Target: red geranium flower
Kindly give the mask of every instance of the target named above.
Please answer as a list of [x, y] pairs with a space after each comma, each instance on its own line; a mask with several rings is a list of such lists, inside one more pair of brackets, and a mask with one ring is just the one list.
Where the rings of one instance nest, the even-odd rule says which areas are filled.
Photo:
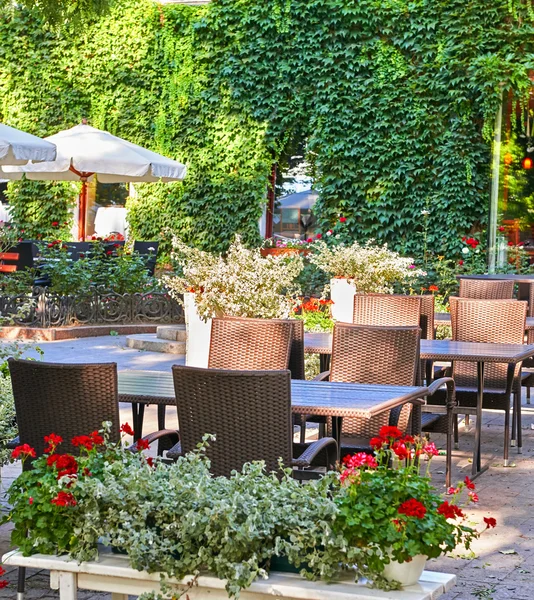
[[509, 247], [514, 246], [514, 243], [511, 241], [509, 241], [508, 244]]
[[443, 515], [447, 519], [454, 519], [457, 517], [463, 517], [464, 515], [461, 509], [457, 505], [451, 504], [450, 505], [448, 501], [444, 501], [438, 508], [438, 513]]
[[92, 449], [94, 445], [93, 441], [90, 436], [86, 435], [82, 435], [78, 436], [75, 436], [71, 441], [72, 445], [76, 447], [84, 447], [88, 450]]
[[44, 437], [44, 440], [48, 445], [44, 450], [45, 453], [53, 453], [58, 445], [63, 442], [63, 438], [55, 433], [51, 433], [50, 435]]
[[152, 457], [147, 457], [146, 460], [147, 463], [150, 467], [154, 467], [154, 461]]
[[371, 447], [375, 449], [379, 449], [383, 447], [384, 441], [382, 438], [378, 437], [373, 437], [372, 439], [371, 437], [370, 443]]
[[133, 435], [134, 433], [133, 429], [127, 424], [129, 423], [123, 423], [121, 426], [121, 432], [126, 434], [127, 435]]
[[374, 457], [364, 452], [360, 452], [355, 454], [351, 456], [344, 456], [343, 462], [347, 467], [352, 468], [359, 468], [363, 466], [367, 466], [371, 468], [376, 468], [378, 465]]
[[471, 501], [475, 503], [479, 501], [479, 499], [478, 495], [474, 492], [468, 492], [468, 495]]
[[391, 448], [395, 454], [400, 460], [407, 459], [411, 456], [411, 452], [402, 441], [397, 441], [393, 443]]
[[475, 488], [475, 485], [470, 479], [467, 475], [464, 480], [465, 486], [466, 484], [467, 489], [472, 490], [476, 489]]
[[98, 431], [93, 431], [90, 435], [91, 439], [95, 446], [104, 444], [104, 438], [100, 435]]
[[495, 518], [488, 517], [484, 517], [484, 519], [483, 519], [487, 526], [487, 528], [495, 528], [497, 523]]
[[54, 227], [55, 227], [59, 226], [59, 222], [57, 221], [53, 221], [51, 225]]
[[28, 444], [24, 444], [15, 448], [12, 452], [11, 457], [14, 459], [22, 458], [23, 460], [29, 457], [35, 458], [36, 456], [35, 450]]
[[398, 511], [399, 514], [403, 514], [409, 517], [412, 516], [421, 519], [425, 517], [426, 511], [426, 507], [422, 503], [415, 499], [411, 498], [399, 506]]
[[398, 439], [402, 437], [402, 432], [395, 426], [386, 426], [386, 425], [380, 428], [379, 434], [381, 438], [387, 439], [391, 438]]
[[458, 263], [459, 266], [463, 266], [464, 262], [463, 260], [459, 260]]
[[47, 465], [50, 466], [56, 465], [55, 466], [58, 471], [58, 479], [66, 475], [75, 475], [78, 471], [78, 464], [75, 457], [71, 455], [67, 454], [52, 454], [47, 459]]
[[316, 234], [316, 239], [320, 239], [319, 240], [322, 238], [322, 234], [321, 233], [317, 233], [319, 234]]
[[56, 497], [50, 501], [51, 503], [57, 505], [55, 506], [60, 506], [64, 507], [69, 506], [76, 506], [77, 503], [74, 497], [71, 493], [63, 491], [59, 491]]
[[343, 216], [339, 218], [339, 222], [342, 223], [346, 222], [347, 218], [346, 220], [346, 217], [343, 217]]
[[438, 286], [434, 285], [430, 285], [428, 288], [429, 291], [434, 292], [438, 292], [439, 290]]
[[136, 443], [136, 449], [140, 451], [145, 450], [149, 448], [149, 444], [148, 440], [143, 439], [139, 439]]
[[309, 237], [311, 238], [309, 238], [306, 240], [308, 243], [312, 243], [313, 242], [313, 238]]
[[429, 458], [433, 456], [437, 456], [439, 455], [439, 451], [438, 450], [433, 442], [426, 444], [422, 449], [423, 451]]

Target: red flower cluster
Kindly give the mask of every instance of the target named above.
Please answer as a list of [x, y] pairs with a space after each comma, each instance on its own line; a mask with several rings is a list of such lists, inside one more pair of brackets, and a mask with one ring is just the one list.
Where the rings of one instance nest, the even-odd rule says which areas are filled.
[[120, 432], [124, 433], [128, 435], [133, 436], [134, 434], [134, 432], [130, 425], [127, 423], [123, 423], [120, 428]]
[[398, 511], [399, 514], [403, 514], [409, 517], [415, 517], [421, 520], [425, 516], [427, 509], [422, 503], [415, 499], [411, 498], [399, 506]]
[[392, 450], [399, 459], [402, 460], [410, 458], [411, 454], [411, 450], [408, 448], [403, 440], [398, 440], [393, 443], [391, 447]]
[[478, 240], [472, 237], [467, 238], [466, 236], [462, 237], [462, 241], [466, 243], [468, 245], [473, 249], [476, 249], [477, 247], [480, 243]]
[[60, 478], [66, 475], [73, 475], [77, 474], [78, 470], [78, 464], [75, 457], [71, 455], [67, 454], [51, 454], [47, 459], [47, 466], [53, 466], [54, 464], [58, 472], [57, 478]]
[[84, 435], [76, 436], [71, 440], [73, 445], [77, 447], [83, 447], [88, 450], [92, 450], [95, 446], [104, 444], [104, 439], [97, 431], [93, 431], [90, 435]]
[[341, 223], [345, 223], [347, 219], [345, 218], [347, 217], [342, 216], [339, 218], [339, 222]]
[[149, 444], [148, 440], [143, 439], [139, 439], [136, 443], [136, 447], [138, 451], [140, 451], [145, 450], [149, 448]]
[[77, 503], [74, 497], [71, 493], [63, 491], [59, 491], [56, 497], [51, 500], [51, 503], [57, 506], [65, 507], [70, 506], [76, 506]]
[[474, 490], [475, 489], [475, 485], [470, 479], [467, 475], [464, 480], [464, 482], [466, 486], [466, 488], [470, 490]]
[[487, 528], [495, 528], [497, 523], [495, 518], [489, 517], [484, 517], [483, 519], [487, 526]]
[[422, 449], [423, 453], [427, 455], [428, 458], [439, 455], [439, 451], [438, 450], [433, 442], [426, 444]]
[[[0, 583], [0, 589], [2, 589], [8, 586], [9, 582], [6, 580], [1, 580]], [[0, 567], [0, 577], [6, 574], [5, 568], [4, 570], [3, 567]]]
[[464, 517], [464, 513], [462, 511], [457, 505], [451, 504], [446, 500], [438, 507], [438, 513], [443, 515], [447, 519], [454, 519], [457, 517]]
[[29, 457], [35, 458], [36, 456], [35, 450], [28, 444], [24, 444], [15, 448], [12, 452], [11, 457], [14, 459], [22, 458], [23, 460]]
[[429, 291], [432, 292], [439, 292], [439, 290], [438, 286], [434, 285], [430, 285], [428, 288]]
[[395, 426], [391, 426], [385, 425], [379, 431], [379, 436], [385, 441], [392, 439], [397, 439], [402, 438], [403, 435], [400, 429]]
[[50, 224], [54, 227], [58, 227], [59, 226], [59, 222], [58, 221], [54, 221]]
[[44, 440], [48, 445], [44, 450], [45, 453], [51, 453], [55, 452], [56, 447], [63, 442], [63, 438], [55, 433], [51, 433], [50, 435], [44, 437]]
[[340, 476], [340, 481], [343, 482], [357, 471], [364, 467], [373, 468], [377, 468], [378, 464], [374, 457], [364, 452], [360, 452], [350, 456], [345, 456], [343, 460], [345, 467]]

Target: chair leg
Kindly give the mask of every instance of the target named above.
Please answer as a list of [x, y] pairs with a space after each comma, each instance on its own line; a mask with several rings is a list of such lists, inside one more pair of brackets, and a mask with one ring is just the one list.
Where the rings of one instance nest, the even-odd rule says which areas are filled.
[[321, 422], [320, 424], [319, 422], [319, 438], [323, 438], [326, 437], [326, 424], [325, 422]]
[[464, 416], [465, 430], [468, 431], [469, 431], [470, 425], [470, 415], [466, 415]]
[[26, 567], [19, 567], [18, 570], [17, 594], [17, 600], [24, 600], [25, 590]]
[[519, 393], [517, 396], [517, 402], [515, 411], [516, 415], [515, 418], [517, 430], [517, 450], [518, 454], [522, 454], [522, 413], [521, 400], [521, 396]]
[[514, 448], [516, 445], [516, 421], [517, 409], [516, 411], [517, 403], [517, 394], [513, 392], [512, 399], [512, 429], [510, 445]]
[[530, 386], [531, 385], [527, 385], [526, 388], [526, 403], [529, 404], [531, 403]]
[[306, 442], [306, 415], [300, 415], [301, 422], [300, 425], [300, 443], [303, 444]]
[[454, 447], [455, 449], [459, 449], [459, 441], [458, 420], [458, 415], [454, 414], [453, 424], [454, 436]]
[[509, 455], [510, 433], [510, 411], [509, 406], [505, 411], [504, 436], [504, 467], [509, 467]]

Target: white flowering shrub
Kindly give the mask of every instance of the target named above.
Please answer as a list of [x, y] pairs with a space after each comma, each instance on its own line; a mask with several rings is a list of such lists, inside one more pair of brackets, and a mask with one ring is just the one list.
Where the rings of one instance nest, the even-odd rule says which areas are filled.
[[259, 249], [247, 249], [237, 235], [226, 256], [214, 255], [188, 246], [177, 237], [173, 239], [173, 259], [180, 269], [180, 274], [164, 276], [164, 282], [172, 296], [181, 302], [181, 293], [194, 292], [199, 315], [205, 320], [217, 316], [229, 316], [255, 318], [288, 318], [297, 304], [300, 290], [295, 281], [304, 266], [300, 255], [262, 257]]
[[320, 269], [335, 278], [344, 278], [353, 281], [359, 293], [393, 293], [393, 283], [405, 283], [419, 276], [425, 275], [424, 271], [417, 269], [413, 263], [413, 259], [401, 257], [398, 253], [389, 249], [386, 244], [382, 246], [374, 244], [374, 240], [370, 240], [362, 246], [357, 241], [350, 245], [342, 244], [331, 246], [322, 241], [314, 243], [314, 252], [307, 258]]

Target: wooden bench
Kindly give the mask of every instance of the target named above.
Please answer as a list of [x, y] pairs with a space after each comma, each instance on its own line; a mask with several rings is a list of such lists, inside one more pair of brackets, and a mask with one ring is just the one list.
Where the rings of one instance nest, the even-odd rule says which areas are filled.
[[[25, 557], [18, 551], [13, 551], [3, 556], [2, 561], [3, 565], [16, 566], [51, 571], [51, 589], [58, 589], [60, 600], [76, 600], [78, 589], [112, 593], [112, 600], [128, 600], [128, 595], [138, 596], [143, 593], [160, 590], [160, 574], [134, 570], [130, 567], [127, 557], [113, 554], [107, 549], [102, 549], [97, 561], [78, 563], [64, 556], [36, 555]], [[240, 600], [271, 600], [278, 597], [287, 600], [435, 600], [454, 586], [456, 579], [454, 575], [425, 571], [417, 584], [398, 591], [387, 592], [366, 587], [364, 583], [355, 583], [348, 573], [341, 581], [330, 584], [318, 581], [309, 581], [296, 574], [271, 572], [267, 580], [258, 580], [240, 594]], [[228, 600], [224, 580], [206, 574], [201, 576], [187, 593], [190, 600], [205, 598], [212, 600]], [[187, 577], [182, 580], [171, 579], [167, 581], [178, 589], [185, 590], [193, 577]]]

